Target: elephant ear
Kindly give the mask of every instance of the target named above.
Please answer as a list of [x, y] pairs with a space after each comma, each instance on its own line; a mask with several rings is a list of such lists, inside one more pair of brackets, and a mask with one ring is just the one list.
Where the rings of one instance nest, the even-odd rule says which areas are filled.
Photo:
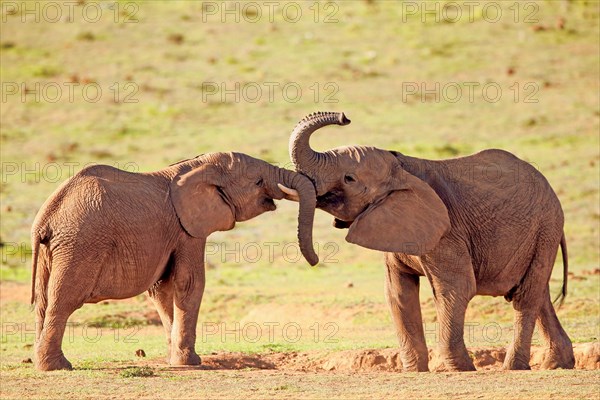
[[205, 164], [186, 173], [175, 176], [170, 185], [170, 196], [177, 215], [181, 224], [187, 233], [194, 237], [207, 237], [211, 232], [231, 230], [235, 224], [235, 217], [233, 208], [218, 185], [221, 180], [221, 174], [213, 164]]
[[355, 220], [351, 225], [346, 240], [352, 243], [368, 248], [381, 251], [402, 253], [419, 256], [427, 253], [435, 247], [441, 238], [451, 227], [447, 209], [442, 201], [433, 189], [427, 183], [400, 168], [401, 172], [393, 174], [394, 188], [386, 196], [377, 202], [372, 204], [362, 213]]

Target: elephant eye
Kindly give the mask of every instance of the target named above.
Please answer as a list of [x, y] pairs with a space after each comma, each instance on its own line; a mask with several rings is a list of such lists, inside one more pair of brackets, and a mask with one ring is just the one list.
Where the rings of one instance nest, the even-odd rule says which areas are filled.
[[345, 175], [344, 178], [344, 182], [347, 184], [355, 182], [356, 180], [353, 176], [349, 175]]
[[262, 186], [264, 181], [263, 178], [259, 178], [256, 182], [257, 187], [258, 186]]

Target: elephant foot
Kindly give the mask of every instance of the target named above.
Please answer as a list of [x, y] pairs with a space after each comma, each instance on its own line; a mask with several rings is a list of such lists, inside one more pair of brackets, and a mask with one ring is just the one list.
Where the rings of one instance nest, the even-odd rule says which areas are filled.
[[427, 357], [420, 358], [416, 360], [412, 357], [408, 358], [406, 359], [402, 359], [402, 372], [429, 372], [429, 368], [428, 365], [429, 361]]
[[54, 357], [41, 357], [36, 361], [35, 365], [38, 370], [42, 371], [65, 370], [73, 370], [72, 365], [62, 353], [58, 356]]
[[193, 351], [183, 351], [185, 352], [180, 352], [172, 354], [169, 361], [169, 365], [201, 365], [201, 358]]
[[573, 369], [575, 365], [575, 359], [572, 350], [570, 352], [566, 351], [565, 354], [560, 354], [555, 351], [551, 350], [547, 350], [544, 355], [543, 361], [541, 365], [541, 369]]
[[438, 364], [433, 371], [438, 372], [463, 372], [476, 371], [475, 367], [471, 360], [462, 362], [458, 362], [445, 360]]
[[502, 368], [505, 370], [531, 370], [529, 363], [523, 360], [520, 360], [515, 357], [510, 357], [512, 358], [507, 357], [504, 362]]
[[415, 365], [403, 365], [402, 368], [402, 372], [429, 372], [429, 369], [427, 364], [422, 365], [422, 364], [416, 365], [418, 364], [413, 364]]
[[503, 364], [502, 369], [507, 370], [532, 370], [529, 364], [530, 358], [530, 352], [528, 348], [526, 352], [522, 350], [516, 351], [513, 343], [507, 348], [507, 352]]
[[459, 356], [458, 356], [447, 351], [440, 351], [439, 355], [433, 359], [435, 366], [434, 371], [439, 372], [459, 372], [476, 371], [476, 369], [471, 358], [465, 348], [464, 352], [461, 351]]
[[476, 371], [476, 369], [472, 361], [468, 360], [470, 361], [467, 363], [463, 363], [459, 365], [453, 366], [449, 369], [452, 371], [457, 372], [463, 372]]

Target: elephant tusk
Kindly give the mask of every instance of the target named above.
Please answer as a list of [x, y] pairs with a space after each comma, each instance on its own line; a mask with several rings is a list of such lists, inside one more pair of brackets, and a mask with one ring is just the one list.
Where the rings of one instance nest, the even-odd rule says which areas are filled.
[[285, 193], [287, 195], [286, 198], [293, 201], [299, 202], [299, 195], [297, 190], [289, 188], [279, 183], [277, 185], [281, 191]]

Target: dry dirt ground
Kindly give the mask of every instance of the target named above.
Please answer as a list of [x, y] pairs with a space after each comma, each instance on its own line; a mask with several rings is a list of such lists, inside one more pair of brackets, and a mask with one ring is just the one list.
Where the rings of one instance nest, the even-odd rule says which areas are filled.
[[[187, 398], [259, 399], [268, 398], [303, 399], [371, 399], [394, 398], [437, 399], [443, 398], [460, 399], [494, 399], [498, 398], [525, 399], [600, 399], [600, 374], [598, 370], [557, 371], [536, 371], [535, 358], [539, 349], [535, 349], [533, 358], [533, 371], [499, 371], [504, 351], [499, 349], [474, 349], [474, 356], [478, 371], [465, 373], [434, 372], [430, 373], [401, 373], [397, 351], [392, 349], [379, 350], [362, 350], [328, 353], [316, 352], [269, 353], [265, 354], [219, 353], [203, 356], [203, 364], [198, 367], [169, 367], [161, 359], [143, 360], [134, 364], [137, 368], [149, 367], [153, 375], [148, 377], [124, 378], [123, 373], [132, 365], [119, 365], [86, 371], [19, 374], [3, 373], [0, 394], [1, 399], [43, 398], [64, 399], [98, 398], [133, 399], [160, 398]], [[576, 345], [577, 368], [600, 368], [600, 350], [597, 344]]]
[[[324, 352], [300, 352], [253, 354], [235, 353], [219, 353], [203, 356], [201, 369], [216, 370], [237, 370], [245, 368], [290, 371], [309, 371], [313, 372], [326, 371], [357, 372], [361, 371], [370, 372], [384, 371], [393, 372], [402, 372], [400, 356], [397, 349], [348, 350], [330, 353]], [[489, 371], [500, 370], [506, 353], [504, 348], [470, 348], [475, 365], [478, 370]], [[574, 345], [576, 364], [575, 368], [590, 370], [600, 369], [600, 343], [583, 343]], [[542, 360], [543, 348], [532, 348], [531, 365], [533, 370], [538, 370]], [[430, 365], [433, 370], [443, 372], [441, 368], [436, 366], [438, 363], [434, 352], [430, 350]]]
[[[134, 361], [111, 362], [69, 372], [37, 373], [25, 359], [21, 366], [0, 369], [0, 399], [43, 398], [65, 399], [95, 398], [247, 398], [303, 398], [377, 399], [394, 397], [471, 399], [476, 398], [567, 398], [600, 399], [600, 343], [575, 343], [576, 371], [539, 371], [543, 350], [540, 346], [532, 348], [531, 363], [532, 371], [501, 371], [505, 352], [504, 348], [469, 348], [478, 371], [473, 373], [451, 373], [441, 370], [434, 351], [430, 351], [430, 367], [434, 372], [427, 374], [403, 373], [397, 348], [335, 351], [316, 350], [291, 352], [268, 352], [255, 354], [235, 352], [216, 352], [202, 356], [202, 365], [197, 367], [170, 367], [160, 358], [138, 358]], [[5, 304], [10, 301], [28, 303], [27, 285], [3, 282], [0, 299]], [[152, 375], [148, 377], [123, 377], [124, 370], [148, 367]], [[153, 319], [151, 314], [144, 316]]]

